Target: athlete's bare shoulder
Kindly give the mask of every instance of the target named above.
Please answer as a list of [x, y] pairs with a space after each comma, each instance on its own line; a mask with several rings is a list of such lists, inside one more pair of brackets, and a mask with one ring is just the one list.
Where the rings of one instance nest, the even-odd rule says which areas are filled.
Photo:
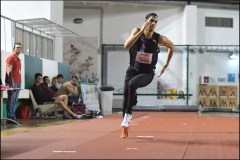
[[168, 47], [172, 47], [175, 45], [165, 36], [160, 36], [159, 39], [159, 44], [164, 45]]

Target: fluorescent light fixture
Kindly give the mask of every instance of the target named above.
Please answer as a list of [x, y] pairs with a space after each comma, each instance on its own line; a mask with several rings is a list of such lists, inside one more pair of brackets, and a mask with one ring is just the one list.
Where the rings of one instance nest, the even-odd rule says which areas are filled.
[[235, 53], [230, 53], [229, 55], [229, 59], [236, 59], [237, 57]]

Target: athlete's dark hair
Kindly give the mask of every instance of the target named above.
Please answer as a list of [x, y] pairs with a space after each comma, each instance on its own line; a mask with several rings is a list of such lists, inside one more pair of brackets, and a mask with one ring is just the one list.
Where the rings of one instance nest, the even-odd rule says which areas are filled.
[[152, 16], [157, 17], [159, 16], [155, 13], [148, 13], [145, 18], [146, 19], [147, 19]]

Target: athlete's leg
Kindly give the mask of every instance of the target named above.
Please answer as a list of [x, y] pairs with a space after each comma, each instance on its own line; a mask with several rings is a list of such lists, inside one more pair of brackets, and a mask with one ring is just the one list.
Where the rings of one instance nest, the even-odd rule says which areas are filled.
[[137, 102], [136, 91], [139, 88], [144, 87], [151, 83], [153, 79], [154, 75], [154, 73], [145, 73], [137, 75], [129, 80], [127, 85], [125, 85], [129, 87], [126, 90], [129, 92], [125, 94], [129, 96], [127, 98], [128, 100], [127, 107], [125, 107], [126, 109], [124, 113], [123, 121], [122, 121], [121, 125], [122, 129], [122, 133], [120, 137], [123, 138], [129, 137], [128, 136], [128, 131], [131, 119], [132, 119], [132, 109], [134, 105], [136, 105]]
[[123, 115], [122, 113], [123, 117], [124, 117], [126, 109], [128, 105], [129, 97], [129, 82], [133, 77], [137, 75], [137, 72], [133, 69], [130, 67], [129, 67], [126, 72], [125, 80], [124, 83], [123, 98], [123, 105], [122, 103], [123, 112], [122, 110]]
[[135, 106], [137, 101], [136, 94], [137, 89], [140, 88], [144, 87], [148, 85], [152, 82], [154, 75], [154, 73], [144, 73], [140, 74], [131, 79], [128, 84], [128, 103], [127, 107], [125, 111], [125, 113], [132, 114], [132, 107]]

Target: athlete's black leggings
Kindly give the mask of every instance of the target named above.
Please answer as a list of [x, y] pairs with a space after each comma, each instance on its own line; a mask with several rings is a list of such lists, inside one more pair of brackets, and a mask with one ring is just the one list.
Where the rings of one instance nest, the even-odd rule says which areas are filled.
[[124, 84], [123, 103], [123, 117], [125, 113], [132, 114], [132, 109], [137, 103], [137, 95], [136, 91], [139, 87], [140, 88], [144, 87], [151, 83], [154, 77], [154, 72], [148, 73], [141, 73], [137, 71], [130, 67], [129, 67], [126, 72], [125, 80]]

